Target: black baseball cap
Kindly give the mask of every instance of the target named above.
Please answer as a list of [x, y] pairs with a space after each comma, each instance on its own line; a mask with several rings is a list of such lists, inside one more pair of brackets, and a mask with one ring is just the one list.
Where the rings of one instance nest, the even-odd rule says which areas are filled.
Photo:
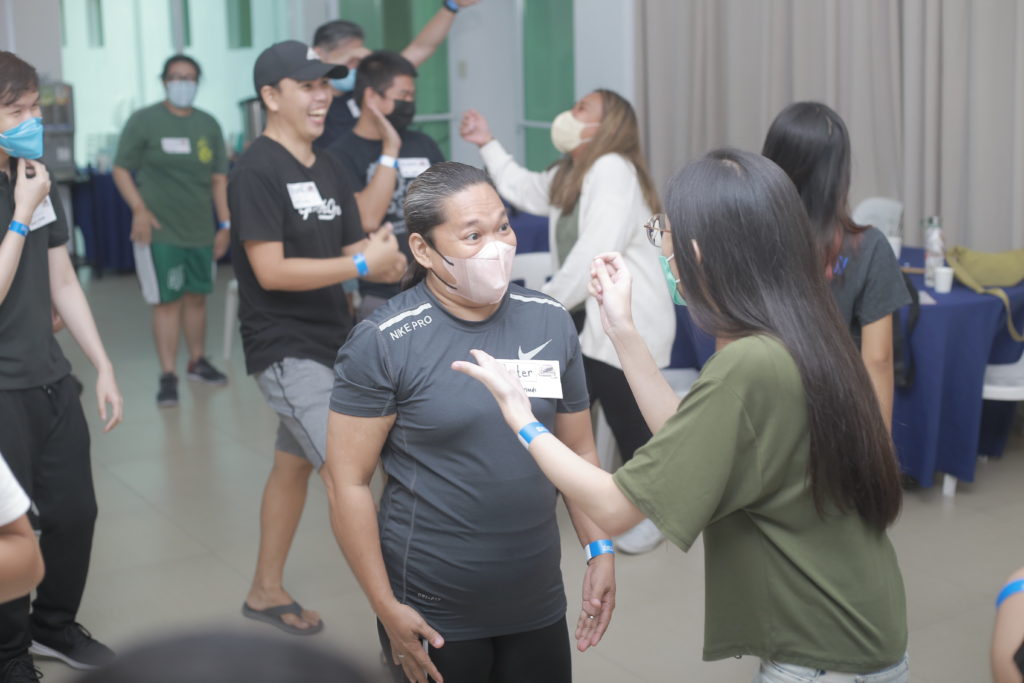
[[274, 86], [284, 78], [289, 78], [299, 81], [317, 80], [324, 77], [335, 78], [344, 78], [348, 73], [348, 68], [343, 65], [335, 65], [323, 62], [312, 48], [297, 40], [289, 40], [276, 43], [263, 51], [256, 60], [254, 67], [254, 84], [258, 97], [261, 87], [268, 85]]

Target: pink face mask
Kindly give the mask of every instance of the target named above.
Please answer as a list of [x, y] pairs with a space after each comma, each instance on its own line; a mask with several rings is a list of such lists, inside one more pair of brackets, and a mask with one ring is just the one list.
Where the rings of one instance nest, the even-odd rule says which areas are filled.
[[516, 250], [515, 246], [496, 240], [491, 240], [487, 245], [470, 258], [449, 258], [438, 252], [444, 261], [447, 270], [455, 281], [453, 285], [440, 278], [443, 283], [463, 298], [482, 305], [494, 304], [501, 300], [507, 290], [510, 280], [513, 261]]

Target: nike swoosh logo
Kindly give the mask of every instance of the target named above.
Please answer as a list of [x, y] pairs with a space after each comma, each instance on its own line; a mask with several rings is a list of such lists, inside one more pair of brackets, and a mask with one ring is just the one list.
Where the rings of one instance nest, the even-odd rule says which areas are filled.
[[548, 339], [548, 341], [532, 350], [526, 353], [522, 352], [521, 344], [518, 348], [518, 356], [519, 360], [531, 360], [553, 340]]

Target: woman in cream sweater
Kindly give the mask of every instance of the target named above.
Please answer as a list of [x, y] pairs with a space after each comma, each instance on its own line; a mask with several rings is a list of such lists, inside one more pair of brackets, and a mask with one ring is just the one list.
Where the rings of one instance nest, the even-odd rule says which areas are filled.
[[[502, 197], [523, 212], [549, 216], [549, 240], [555, 274], [541, 290], [562, 303], [577, 323], [591, 398], [600, 402], [624, 462], [651, 437], [627, 382], [611, 342], [602, 331], [599, 307], [587, 293], [592, 261], [599, 253], [619, 251], [634, 276], [633, 307], [637, 328], [649, 344], [658, 367], [668, 366], [676, 325], [671, 301], [665, 294], [664, 278], [655, 250], [651, 249], [642, 227], [662, 208], [641, 152], [638, 124], [633, 107], [623, 98], [610, 90], [598, 89], [579, 100], [571, 110], [558, 114], [551, 126], [552, 143], [564, 156], [544, 172], [532, 172], [519, 165], [492, 135], [485, 117], [472, 109], [462, 119], [460, 133], [465, 140], [479, 146], [483, 160]], [[664, 537], [647, 520], [617, 540], [620, 551], [644, 552], [658, 545]]]

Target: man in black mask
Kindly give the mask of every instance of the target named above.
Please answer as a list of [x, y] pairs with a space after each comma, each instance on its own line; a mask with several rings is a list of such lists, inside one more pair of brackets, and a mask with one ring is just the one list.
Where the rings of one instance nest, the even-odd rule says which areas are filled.
[[[360, 115], [353, 129], [335, 140], [328, 148], [354, 175], [354, 187], [364, 230], [369, 233], [377, 229], [385, 222], [391, 222], [402, 251], [411, 259], [404, 221], [403, 202], [408, 184], [431, 165], [445, 159], [435, 141], [425, 134], [408, 129], [415, 115], [416, 69], [406, 58], [396, 52], [376, 51], [364, 58], [359, 65], [356, 76], [355, 92], [360, 108]], [[362, 297], [358, 318], [362, 319], [400, 290], [400, 283], [372, 283], [360, 281], [359, 290]]]

